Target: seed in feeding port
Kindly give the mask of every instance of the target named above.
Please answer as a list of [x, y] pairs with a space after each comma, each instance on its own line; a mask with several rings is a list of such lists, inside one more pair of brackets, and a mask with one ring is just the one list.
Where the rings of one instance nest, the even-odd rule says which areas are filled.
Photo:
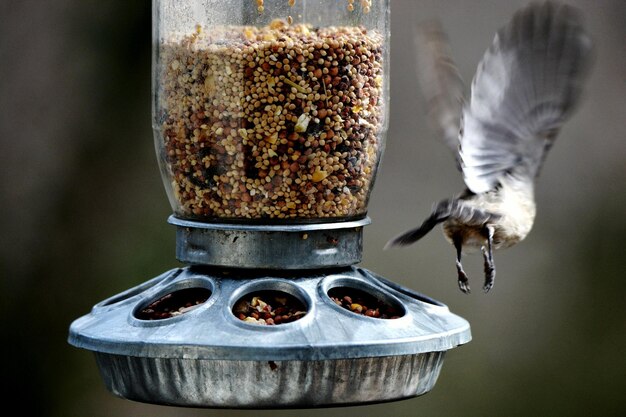
[[210, 289], [193, 287], [183, 289], [167, 294], [152, 302], [149, 305], [136, 312], [135, 317], [141, 320], [160, 320], [181, 315], [186, 313], [194, 309], [205, 302], [210, 297], [211, 293]]
[[302, 302], [294, 296], [280, 291], [266, 290], [262, 290], [247, 295], [238, 300], [233, 307], [232, 312], [238, 319], [248, 323], [263, 325], [277, 325], [292, 322], [298, 320], [306, 315], [306, 309]]
[[396, 319], [401, 317], [401, 308], [372, 295], [367, 292], [355, 288], [345, 287], [334, 287], [329, 290], [327, 294], [335, 304], [355, 314], [361, 315], [373, 318], [382, 319]]
[[350, 309], [355, 312], [361, 313], [363, 310], [363, 306], [360, 306], [362, 305], [356, 303], [352, 303], [350, 306]]

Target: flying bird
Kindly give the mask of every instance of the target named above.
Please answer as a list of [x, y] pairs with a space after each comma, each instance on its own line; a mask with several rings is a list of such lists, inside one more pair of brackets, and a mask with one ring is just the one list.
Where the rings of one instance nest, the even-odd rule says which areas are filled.
[[418, 36], [418, 72], [421, 87], [427, 103], [429, 117], [437, 133], [455, 154], [457, 166], [462, 173], [466, 189], [457, 195], [434, 204], [431, 213], [420, 226], [391, 239], [384, 248], [410, 245], [422, 238], [437, 225], [442, 223], [444, 235], [456, 249], [456, 265], [459, 289], [466, 294], [470, 292], [469, 281], [461, 263], [462, 255], [468, 249], [481, 248], [484, 261], [484, 291], [488, 292], [493, 287], [495, 277], [494, 250], [510, 247], [523, 240], [532, 228], [536, 213], [534, 187], [542, 165], [560, 130], [579, 103], [582, 89], [592, 60], [592, 43], [583, 26], [580, 12], [574, 7], [550, 2], [532, 3], [516, 12], [507, 25], [497, 31], [491, 45], [482, 57], [472, 82], [469, 98], [464, 95], [465, 87], [451, 56], [447, 38], [438, 21], [423, 25]]

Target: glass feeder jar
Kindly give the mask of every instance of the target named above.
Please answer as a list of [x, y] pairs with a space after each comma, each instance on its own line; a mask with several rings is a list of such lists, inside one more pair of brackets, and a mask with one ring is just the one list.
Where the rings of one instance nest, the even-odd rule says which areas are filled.
[[368, 202], [384, 147], [388, 120], [389, 52], [389, 0], [154, 0], [153, 35], [153, 127], [159, 164], [167, 193], [175, 216], [181, 219], [212, 223], [312, 223], [354, 220], [366, 217]]

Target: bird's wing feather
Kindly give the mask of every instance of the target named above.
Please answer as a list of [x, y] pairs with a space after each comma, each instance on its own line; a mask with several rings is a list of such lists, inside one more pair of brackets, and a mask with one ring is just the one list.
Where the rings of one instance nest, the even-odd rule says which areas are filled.
[[431, 126], [437, 134], [452, 151], [458, 157], [460, 120], [464, 99], [464, 83], [452, 57], [447, 37], [443, 30], [440, 22], [436, 20], [420, 23], [417, 29], [417, 33], [415, 37], [417, 53], [417, 78], [427, 106], [427, 115]]
[[532, 4], [516, 13], [509, 24], [497, 32], [493, 42], [480, 63], [472, 84], [470, 101], [463, 109], [460, 156], [465, 183], [475, 193], [485, 192], [497, 186], [498, 180], [504, 173], [513, 172], [535, 178], [558, 131], [577, 105], [582, 85], [590, 63], [591, 41], [582, 28], [580, 16], [573, 7], [546, 2], [542, 4]]

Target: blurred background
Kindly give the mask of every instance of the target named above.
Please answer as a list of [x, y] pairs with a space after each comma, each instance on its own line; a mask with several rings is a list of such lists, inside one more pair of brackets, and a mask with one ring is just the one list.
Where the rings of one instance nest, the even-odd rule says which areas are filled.
[[457, 289], [453, 249], [437, 230], [412, 247], [382, 252], [386, 240], [423, 220], [434, 201], [456, 194], [464, 186], [450, 154], [429, 129], [414, 73], [415, 54], [411, 38], [416, 21], [439, 17], [448, 33], [463, 77], [468, 83], [494, 34], [526, 0], [392, 0], [391, 115], [387, 146], [368, 212], [374, 223], [366, 228], [362, 266], [441, 301], [472, 324], [473, 342], [449, 352], [434, 390], [422, 397], [379, 405], [319, 410], [271, 411], [201, 410], [158, 406], [119, 399], [104, 389], [92, 353], [67, 344], [69, 324], [102, 300], [179, 265], [174, 256], [174, 228], [165, 222], [171, 211], [160, 179], [152, 140], [150, 106], [151, 1], [4, 0], [0, 2], [0, 188], [0, 256], [4, 405], [18, 402], [19, 415], [56, 416], [379, 416], [528, 416], [626, 416], [626, 293], [623, 286], [626, 227], [626, 142], [624, 138], [626, 95], [626, 3], [622, 0], [580, 0], [568, 2], [582, 9], [598, 52], [582, 106], [564, 128], [545, 165], [537, 187], [538, 216], [533, 231], [522, 244], [495, 254], [498, 276], [491, 294], [481, 294], [482, 257], [469, 255], [464, 262], [476, 291], [467, 297]]

